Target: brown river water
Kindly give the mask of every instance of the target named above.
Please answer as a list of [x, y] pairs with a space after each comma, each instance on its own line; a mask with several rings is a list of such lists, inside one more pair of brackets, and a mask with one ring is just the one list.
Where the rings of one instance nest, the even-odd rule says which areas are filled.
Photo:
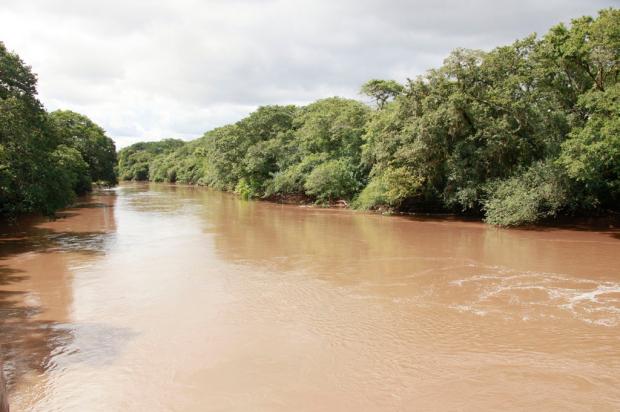
[[601, 410], [620, 410], [620, 231], [613, 228], [598, 230], [551, 228], [506, 231], [476, 222], [379, 215], [243, 201], [230, 195], [201, 188], [150, 184], [122, 186], [86, 197], [78, 207], [61, 212], [57, 221], [36, 220], [2, 228], [0, 239], [0, 345], [12, 411], [236, 411]]

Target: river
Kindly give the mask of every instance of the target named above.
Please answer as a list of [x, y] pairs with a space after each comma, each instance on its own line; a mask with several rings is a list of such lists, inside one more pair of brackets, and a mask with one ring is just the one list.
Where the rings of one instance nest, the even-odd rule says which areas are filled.
[[235, 196], [201, 188], [151, 184], [127, 184], [83, 198], [77, 207], [61, 212], [55, 221], [37, 219], [3, 228], [0, 240], [0, 348], [8, 381], [12, 411], [235, 411], [592, 410], [620, 410], [620, 231], [558, 228], [506, 230], [471, 221], [390, 216], [239, 200]]

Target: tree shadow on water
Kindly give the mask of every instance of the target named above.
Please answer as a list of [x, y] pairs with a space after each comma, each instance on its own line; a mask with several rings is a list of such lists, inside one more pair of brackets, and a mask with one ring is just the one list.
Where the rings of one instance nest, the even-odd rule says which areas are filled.
[[[79, 323], [54, 320], [45, 318], [45, 307], [37, 300], [36, 282], [24, 282], [35, 276], [45, 276], [45, 273], [32, 273], [13, 267], [15, 263], [11, 259], [20, 255], [34, 252], [38, 254], [72, 252], [94, 259], [105, 252], [106, 245], [113, 233], [101, 231], [61, 231], [29, 225], [24, 227], [15, 227], [0, 231], [0, 368], [4, 370], [10, 399], [11, 392], [26, 375], [40, 375], [51, 369], [62, 368], [74, 363], [88, 362], [89, 365], [102, 366], [111, 362], [117, 357], [125, 343], [135, 334], [129, 330], [98, 323]], [[71, 293], [72, 282], [65, 280], [57, 287]], [[69, 272], [68, 268], [53, 268]]]
[[93, 201], [89, 202], [77, 203], [75, 206], [80, 209], [84, 209], [101, 208], [111, 207], [111, 205], [107, 203], [99, 202], [91, 202]]
[[[21, 271], [11, 268], [4, 266], [0, 266], [0, 286], [6, 285], [22, 281], [26, 279], [26, 276], [20, 275]], [[0, 293], [4, 293], [1, 289]]]
[[30, 228], [27, 233], [7, 233], [0, 235], [0, 261], [27, 252], [48, 253], [46, 252], [68, 251], [77, 252], [83, 254], [97, 254], [105, 252], [107, 243], [114, 234], [110, 232], [100, 231], [59, 231], [43, 228]]
[[[41, 307], [25, 305], [23, 301], [27, 291], [4, 290], [0, 289], [0, 352], [9, 391], [25, 373], [32, 371], [42, 373], [48, 364], [51, 354], [59, 347], [71, 340], [71, 336], [69, 332], [58, 327], [58, 323], [53, 321], [37, 319], [41, 311]], [[0, 286], [21, 281], [26, 277], [15, 270], [0, 266]]]
[[550, 220], [537, 225], [533, 225], [515, 228], [514, 230], [537, 232], [569, 231], [588, 233], [596, 233], [604, 235], [616, 240], [620, 240], [620, 217], [613, 215], [611, 216], [584, 218], [570, 218], [558, 219], [554, 221]]
[[99, 323], [62, 322], [41, 318], [43, 307], [24, 303], [30, 291], [20, 290], [4, 290], [1, 286], [19, 282], [27, 277], [22, 272], [0, 265], [0, 365], [4, 370], [9, 398], [12, 391], [25, 375], [40, 375], [52, 369], [64, 368], [76, 363], [86, 363], [92, 367], [103, 367], [113, 362], [120, 354], [126, 343], [137, 334], [129, 329]]

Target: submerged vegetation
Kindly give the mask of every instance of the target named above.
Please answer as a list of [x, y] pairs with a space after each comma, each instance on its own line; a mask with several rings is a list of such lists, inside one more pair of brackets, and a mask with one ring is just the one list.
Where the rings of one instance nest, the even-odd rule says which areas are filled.
[[46, 112], [36, 96], [36, 77], [17, 55], [8, 51], [0, 41], [0, 217], [12, 217], [18, 214], [35, 212], [49, 214], [71, 203], [75, 196], [90, 191], [92, 182], [115, 184], [116, 149], [113, 142], [102, 129], [85, 116], [69, 111]]
[[337, 97], [320, 100], [307, 106], [264, 106], [237, 123], [209, 131], [201, 138], [188, 143], [170, 140], [154, 143], [140, 143], [121, 150], [119, 168], [120, 178], [208, 185], [218, 189], [237, 192], [245, 198], [276, 198], [296, 195], [322, 204], [344, 199], [357, 208], [408, 211], [440, 210], [484, 216], [487, 222], [500, 225], [521, 225], [561, 214], [589, 214], [620, 209], [620, 11], [613, 9], [602, 10], [596, 18], [584, 17], [573, 20], [570, 26], [558, 24], [540, 39], [534, 35], [488, 52], [458, 49], [451, 54], [440, 67], [402, 85], [394, 81], [370, 80], [361, 89], [376, 103], [374, 110], [357, 101]]

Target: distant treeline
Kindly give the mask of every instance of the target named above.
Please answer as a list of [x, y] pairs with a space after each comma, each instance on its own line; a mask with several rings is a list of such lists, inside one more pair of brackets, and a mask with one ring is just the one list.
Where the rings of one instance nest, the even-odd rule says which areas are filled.
[[51, 214], [56, 210], [70, 204], [77, 195], [90, 191], [92, 182], [115, 184], [116, 149], [113, 141], [107, 137], [102, 129], [85, 116], [69, 111], [46, 112], [36, 96], [36, 76], [15, 53], [9, 52], [0, 41], [0, 218], [12, 217], [24, 213], [38, 213]]

